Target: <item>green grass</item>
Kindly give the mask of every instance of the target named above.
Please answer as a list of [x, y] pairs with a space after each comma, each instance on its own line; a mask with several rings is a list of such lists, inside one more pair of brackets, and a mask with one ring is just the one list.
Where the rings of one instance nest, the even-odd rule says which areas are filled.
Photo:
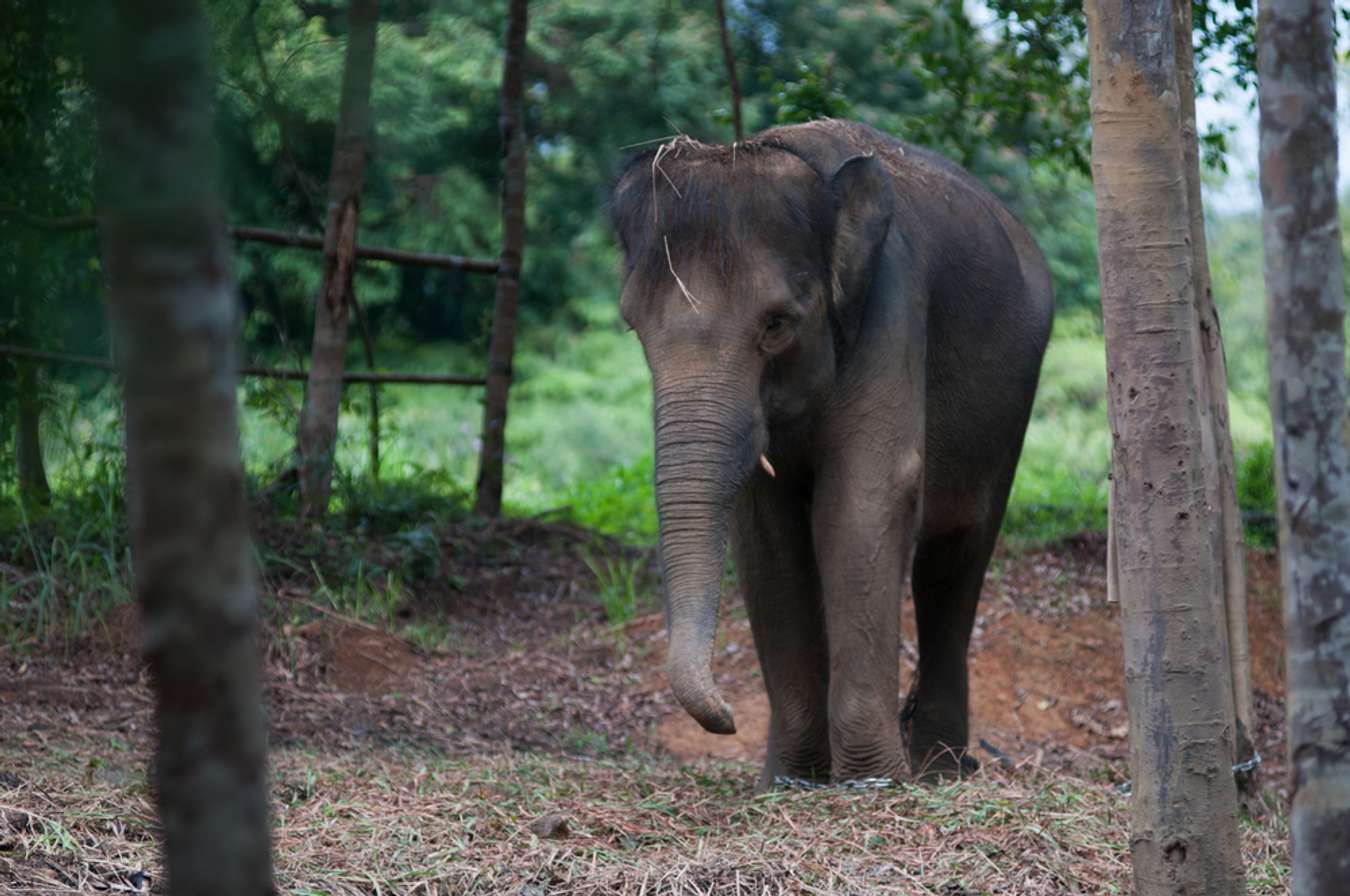
[[606, 556], [588, 550], [583, 557], [585, 564], [595, 578], [597, 587], [596, 596], [609, 623], [617, 625], [629, 622], [636, 617], [644, 594], [652, 593], [649, 584], [645, 580], [645, 557], [618, 553]]
[[[566, 322], [522, 334], [519, 387], [513, 391], [508, 431], [506, 506], [509, 514], [561, 516], [634, 545], [652, 544], [658, 531], [654, 504], [649, 379], [639, 344], [621, 326], [610, 302], [579, 302]], [[48, 462], [56, 497], [51, 511], [30, 522], [18, 516], [18, 501], [6, 501], [0, 517], [0, 539], [33, 575], [0, 579], [0, 610], [26, 634], [80, 629], [126, 596], [126, 548], [122, 529], [120, 431], [111, 386], [58, 389], [58, 412], [48, 422]], [[415, 550], [440, 520], [467, 514], [476, 468], [480, 389], [389, 387], [382, 391], [382, 475], [377, 481], [368, 474], [364, 389], [349, 390], [341, 424], [333, 509], [346, 531], [405, 539], [409, 561], [434, 563], [434, 552]], [[1061, 315], [1049, 348], [1004, 527], [1006, 540], [1028, 546], [1105, 526], [1110, 443], [1105, 397], [1104, 349], [1099, 325], [1090, 315]], [[251, 382], [242, 389], [242, 433], [246, 465], [254, 490], [266, 490], [274, 513], [292, 514], [295, 495], [267, 487], [291, 459], [291, 423], [298, 412], [299, 387]], [[1252, 540], [1268, 544], [1274, 500], [1271, 458], [1259, 394], [1231, 395], [1243, 507], [1258, 514]], [[413, 370], [472, 370], [473, 360], [462, 346], [392, 346], [383, 352], [385, 366]], [[360, 569], [330, 582], [333, 594], [365, 593]], [[602, 590], [617, 601], [624, 593], [622, 571], [604, 570]], [[621, 619], [626, 610], [617, 602], [606, 611]]]
[[59, 492], [50, 509], [26, 508], [21, 501], [0, 499], [0, 587], [0, 637], [12, 642], [30, 639], [43, 643], [70, 637], [103, 620], [109, 610], [129, 599], [130, 556], [126, 536], [125, 511], [119, 479], [105, 468], [78, 487]]
[[1005, 536], [1021, 543], [1037, 543], [1085, 530], [1105, 528], [1110, 456], [1110, 440], [1105, 401], [1106, 378], [1103, 341], [1097, 323], [1089, 315], [1060, 316], [1043, 363], [1041, 379], [1003, 529]]
[[[566, 518], [634, 545], [655, 541], [650, 381], [640, 344], [623, 326], [612, 296], [575, 299], [548, 326], [526, 321], [521, 330], [509, 413], [505, 504], [508, 514]], [[42, 519], [26, 521], [17, 515], [12, 474], [0, 468], [0, 543], [25, 574], [0, 576], [0, 610], [23, 613], [25, 631], [55, 631], [82, 624], [125, 596], [125, 541], [121, 531], [121, 428], [116, 391], [104, 375], [87, 374], [72, 382], [48, 384], [52, 407], [44, 420], [45, 451], [56, 501]], [[369, 475], [366, 388], [348, 389], [341, 417], [333, 510], [351, 530], [382, 534], [416, 531], [432, 521], [466, 514], [476, 474], [482, 389], [396, 386], [381, 388], [382, 468], [378, 481]], [[1110, 445], [1103, 341], [1099, 320], [1082, 310], [1060, 315], [1051, 340], [1004, 527], [1005, 540], [1029, 546], [1105, 526]], [[1258, 221], [1249, 216], [1223, 219], [1210, 228], [1215, 290], [1223, 319], [1240, 496], [1253, 542], [1271, 543], [1274, 496], [1266, 386]], [[290, 462], [301, 397], [299, 384], [249, 380], [241, 389], [241, 432], [246, 468], [256, 489], [265, 489]], [[378, 346], [379, 367], [424, 372], [478, 372], [482, 355], [474, 346], [413, 342], [392, 336]], [[290, 513], [295, 496], [268, 489], [268, 502], [277, 513]], [[67, 594], [78, 607], [55, 610], [57, 593]], [[352, 367], [364, 366], [354, 345]], [[293, 363], [280, 355], [256, 360]], [[344, 580], [334, 588], [356, 588], [356, 582]]]

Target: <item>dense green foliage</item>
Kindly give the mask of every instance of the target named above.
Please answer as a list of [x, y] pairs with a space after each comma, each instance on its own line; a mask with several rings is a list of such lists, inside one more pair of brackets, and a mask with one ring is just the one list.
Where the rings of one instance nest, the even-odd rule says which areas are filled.
[[[824, 115], [848, 115], [941, 150], [966, 164], [1021, 215], [1046, 251], [1054, 276], [1060, 316], [1008, 521], [1022, 538], [1045, 537], [1103, 523], [1107, 450], [1093, 215], [1085, 165], [1087, 104], [1082, 16], [1073, 0], [995, 0], [976, 9], [957, 0], [882, 2], [746, 0], [729, 5], [731, 36], [741, 75], [747, 130]], [[649, 386], [640, 348], [617, 319], [618, 260], [604, 212], [608, 182], [624, 157], [642, 144], [683, 132], [707, 141], [730, 138], [730, 110], [712, 6], [558, 0], [532, 5], [527, 71], [530, 156], [521, 346], [509, 428], [507, 502], [513, 512], [559, 514], [635, 541], [653, 538]], [[499, 158], [497, 112], [503, 2], [388, 0], [382, 6], [374, 89], [374, 127], [359, 239], [366, 244], [490, 257], [497, 253]], [[0, 309], [0, 339], [106, 356], [95, 241], [88, 231], [53, 232], [30, 223], [91, 212], [92, 129], [77, 46], [76, 6], [0, 0], [7, 31], [0, 60], [0, 145], [12, 163], [0, 178], [0, 271], [13, 288]], [[231, 221], [317, 233], [322, 224], [344, 39], [344, 3], [290, 0], [207, 0], [216, 38], [218, 132]], [[458, 513], [475, 470], [479, 391], [388, 386], [382, 390], [384, 481], [371, 483], [365, 468], [365, 390], [347, 394], [339, 450], [338, 512], [413, 520], [435, 508]], [[492, 287], [490, 277], [363, 263], [356, 282], [385, 369], [475, 373], [482, 369]], [[1266, 431], [1259, 233], [1250, 218], [1214, 224], [1215, 281], [1225, 320], [1239, 457], [1258, 457]], [[59, 368], [46, 371], [44, 433], [52, 480], [68, 510], [95, 484], [116, 482], [121, 448], [115, 394], [102, 374]], [[313, 253], [240, 243], [236, 262], [244, 308], [242, 339], [248, 360], [303, 367], [320, 262]], [[279, 509], [291, 498], [273, 482], [290, 461], [300, 386], [249, 379], [241, 389], [246, 463], [258, 489]], [[1221, 14], [1203, 0], [1195, 6], [1202, 65], [1222, 51], [1245, 65], [1250, 3]], [[13, 491], [12, 438], [0, 432], [0, 492]], [[12, 377], [0, 377], [0, 402], [9, 405]], [[1248, 496], [1262, 501], [1254, 466]], [[351, 366], [365, 364], [354, 345]]]
[[[46, 4], [0, 0], [0, 21], [5, 23], [0, 55], [0, 181], [0, 282], [6, 284], [0, 302], [0, 341], [47, 349], [71, 342], [91, 342], [102, 329], [102, 309], [92, 300], [98, 290], [97, 248], [91, 232], [55, 233], [31, 226], [30, 218], [45, 220], [89, 211], [92, 174], [92, 115], [73, 40], [75, 16], [69, 3], [59, 0]], [[0, 471], [12, 458], [16, 369], [7, 359], [0, 359], [0, 447]]]
[[[948, 151], [990, 179], [996, 190], [1028, 212], [1026, 160], [1062, 162], [1082, 156], [1085, 110], [1077, 66], [1058, 95], [1052, 92], [1060, 53], [1028, 40], [1022, 27], [976, 28], [961, 4], [748, 1], [731, 7], [733, 42], [742, 73], [747, 128], [845, 113]], [[679, 133], [716, 141], [729, 137], [729, 101], [717, 56], [716, 24], [708, 8], [564, 0], [535, 6], [531, 18], [527, 131], [531, 139], [527, 251], [523, 299], [530, 320], [550, 320], [572, 300], [614, 289], [614, 259], [603, 209], [608, 180], [634, 145]], [[359, 237], [366, 243], [480, 256], [497, 252], [497, 112], [502, 3], [403, 1], [383, 4], [375, 80], [375, 122]], [[216, 37], [218, 127], [229, 216], [236, 223], [318, 232], [321, 225], [344, 41], [343, 3], [282, 0], [208, 0]], [[8, 37], [19, 65], [0, 81], [22, 89], [5, 106], [27, 126], [4, 131], [37, 167], [7, 173], [0, 203], [45, 218], [91, 211], [87, 101], [71, 44], [80, 30], [56, 5], [18, 4], [14, 19], [32, 26]], [[364, 265], [357, 290], [378, 338], [445, 339], [482, 349], [492, 285], [487, 277], [434, 270]], [[305, 345], [319, 262], [313, 254], [241, 243], [237, 253], [248, 350]], [[86, 239], [44, 237], [58, 256], [44, 270], [88, 270], [93, 247]], [[85, 327], [50, 341], [71, 350], [107, 351], [97, 327]], [[83, 282], [66, 304], [97, 321], [96, 282]]]

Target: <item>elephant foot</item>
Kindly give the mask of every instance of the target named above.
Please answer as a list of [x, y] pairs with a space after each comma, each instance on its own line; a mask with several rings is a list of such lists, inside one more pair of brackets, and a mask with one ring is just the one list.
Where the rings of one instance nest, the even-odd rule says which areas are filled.
[[836, 762], [831, 775], [831, 784], [838, 786], [868, 786], [883, 781], [895, 783], [907, 782], [910, 778], [910, 764], [906, 759], [903, 744], [896, 742], [891, 742], [866, 751], [871, 755], [853, 757], [853, 762]]
[[933, 784], [968, 778], [978, 772], [981, 767], [980, 762], [964, 749], [958, 751], [940, 745], [931, 749], [922, 757], [916, 754], [911, 757], [914, 780], [920, 783]]
[[784, 787], [800, 789], [809, 789], [831, 785], [829, 754], [825, 753], [823, 758], [817, 758], [801, 762], [785, 761], [782, 757], [772, 758], [765, 762], [757, 787], [757, 792], [766, 792], [773, 789]]
[[[900, 726], [902, 736], [908, 748], [913, 779], [921, 783], [938, 783], [954, 779], [964, 779], [978, 772], [981, 766], [979, 762], [964, 745], [966, 737], [943, 737], [941, 732], [954, 733], [952, 724], [938, 725], [925, 718], [918, 718], [916, 693], [911, 692], [901, 711]], [[960, 747], [951, 746], [952, 741], [962, 743]]]

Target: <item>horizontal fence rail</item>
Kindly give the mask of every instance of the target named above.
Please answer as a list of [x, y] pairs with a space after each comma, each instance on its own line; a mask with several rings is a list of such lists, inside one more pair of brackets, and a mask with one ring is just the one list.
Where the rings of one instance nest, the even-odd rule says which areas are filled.
[[[384, 247], [356, 245], [354, 253], [360, 259], [493, 275], [500, 273], [501, 267], [499, 259], [451, 255], [437, 253], [408, 251]], [[315, 251], [323, 251], [323, 236], [302, 234], [261, 227], [243, 226], [228, 226], [227, 231], [233, 239]], [[0, 206], [0, 217], [6, 217], [33, 228], [53, 232], [72, 232], [91, 229], [97, 225], [95, 216], [72, 216], [60, 218], [44, 218], [7, 206]]]
[[[357, 257], [361, 259], [494, 275], [500, 273], [500, 262], [496, 259], [492, 259], [407, 251], [389, 248], [357, 245], [354, 250]], [[323, 237], [315, 235], [298, 234], [258, 227], [228, 227], [229, 234], [236, 240], [260, 242], [275, 245], [318, 251], [323, 250]]]
[[[342, 379], [344, 383], [359, 383], [425, 385], [477, 386], [486, 385], [485, 377], [369, 371], [344, 372]], [[41, 363], [80, 366], [115, 372], [119, 369], [116, 363], [104, 358], [38, 350], [19, 346], [0, 344], [0, 357], [7, 356]], [[304, 382], [309, 374], [305, 371], [256, 366], [242, 366], [236, 369], [239, 376]]]

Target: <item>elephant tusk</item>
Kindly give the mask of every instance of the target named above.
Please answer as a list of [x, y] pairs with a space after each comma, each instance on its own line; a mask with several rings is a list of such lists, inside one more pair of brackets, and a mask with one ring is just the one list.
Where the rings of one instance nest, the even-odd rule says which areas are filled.
[[772, 465], [764, 454], [759, 455], [759, 462], [764, 471], [772, 478], [776, 478], [776, 473]]

